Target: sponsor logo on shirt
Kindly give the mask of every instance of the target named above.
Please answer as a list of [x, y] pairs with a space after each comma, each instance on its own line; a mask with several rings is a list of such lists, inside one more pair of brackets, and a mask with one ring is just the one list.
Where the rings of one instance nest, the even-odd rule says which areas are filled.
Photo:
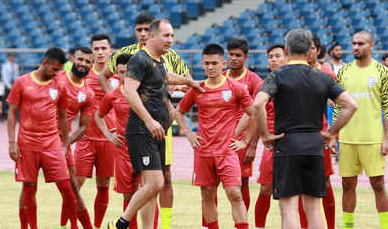
[[57, 98], [58, 94], [58, 90], [56, 89], [50, 88], [49, 90], [49, 94], [52, 99], [55, 100]]
[[358, 99], [362, 99], [366, 98], [369, 99], [373, 98], [373, 94], [369, 92], [354, 92], [350, 93], [353, 98]]
[[225, 90], [223, 91], [222, 92], [222, 98], [227, 102], [231, 99], [232, 93], [230, 90]]
[[375, 86], [377, 82], [377, 77], [369, 77], [368, 80], [368, 86], [371, 87]]
[[86, 99], [86, 94], [82, 93], [84, 92], [79, 92], [77, 98], [79, 103], [81, 103], [85, 101]]

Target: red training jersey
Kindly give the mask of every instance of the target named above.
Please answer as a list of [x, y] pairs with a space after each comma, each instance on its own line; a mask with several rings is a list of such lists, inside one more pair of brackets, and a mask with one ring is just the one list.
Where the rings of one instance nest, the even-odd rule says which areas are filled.
[[58, 118], [58, 109], [67, 109], [67, 99], [66, 90], [59, 82], [57, 77], [54, 78], [46, 82], [40, 82], [34, 75], [36, 71], [28, 73], [18, 78], [15, 82], [7, 99], [7, 102], [18, 106], [20, 110], [20, 123], [17, 143], [20, 149], [24, 149], [40, 151], [59, 150], [61, 149], [61, 142], [59, 137]]
[[[254, 99], [258, 91], [263, 83], [263, 80], [255, 73], [245, 68], [242, 74], [234, 80], [244, 85], [248, 90], [249, 95]], [[240, 120], [244, 113], [244, 109], [240, 105], [240, 109], [238, 113], [238, 120]], [[229, 78], [230, 71], [229, 69], [225, 71], [222, 74]]]
[[105, 115], [109, 113], [112, 108], [114, 109], [116, 118], [116, 128], [117, 134], [124, 136], [127, 134], [125, 133], [129, 115], [130, 109], [130, 107], [126, 99], [123, 94], [123, 86], [120, 86], [120, 87], [107, 93], [103, 98], [101, 103], [99, 107], [99, 113], [104, 116]]
[[235, 129], [238, 121], [237, 116], [241, 105], [244, 108], [252, 105], [252, 99], [247, 90], [243, 85], [231, 79], [225, 77], [221, 83], [217, 86], [213, 87], [208, 86], [206, 82], [201, 85], [205, 90], [203, 93], [193, 89], [190, 89], [185, 95], [178, 105], [179, 109], [183, 111], [188, 112], [195, 103], [198, 105], [198, 115], [199, 119], [198, 128], [198, 135], [202, 137], [204, 141], [200, 140], [201, 148], [195, 148], [194, 152], [200, 156], [206, 157], [232, 155], [236, 153], [229, 148], [231, 141], [231, 139], [235, 137]]
[[[97, 110], [100, 104], [105, 93], [98, 83], [98, 72], [93, 69], [95, 68], [92, 68], [89, 72], [89, 73], [85, 78], [85, 80], [87, 84], [93, 91], [95, 95], [95, 110]], [[86, 131], [85, 137], [86, 136], [89, 140], [100, 141], [107, 141], [106, 137], [103, 134], [99, 129], [96, 124], [94, 119], [95, 111], [92, 116], [93, 117]], [[109, 114], [104, 117], [107, 126], [110, 130], [114, 129], [115, 124], [114, 123], [115, 118], [114, 113], [115, 112], [110, 112]]]
[[63, 86], [66, 90], [68, 105], [66, 110], [68, 126], [69, 133], [71, 130], [71, 124], [72, 122], [79, 112], [81, 112], [81, 115], [86, 115], [94, 118], [93, 115], [95, 112], [94, 98], [94, 94], [92, 90], [87, 86], [83, 79], [81, 84], [78, 84], [73, 81], [72, 80], [69, 72], [65, 71], [60, 71], [57, 76], [59, 81]]
[[[325, 65], [320, 65], [319, 64], [318, 69], [324, 73], [328, 74], [329, 75], [335, 80], [337, 81], [337, 78], [335, 72], [329, 67]], [[323, 115], [323, 124], [322, 124], [323, 126], [322, 131], [326, 131], [327, 127], [328, 129], [329, 124], [327, 120], [326, 115]]]

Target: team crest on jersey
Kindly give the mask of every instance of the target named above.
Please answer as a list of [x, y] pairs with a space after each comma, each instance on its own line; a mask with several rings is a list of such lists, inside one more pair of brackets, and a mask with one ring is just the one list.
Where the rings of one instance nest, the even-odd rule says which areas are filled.
[[49, 90], [49, 94], [52, 99], [55, 100], [57, 98], [58, 94], [58, 90], [56, 89], [54, 89], [50, 88]]
[[150, 157], [148, 156], [143, 156], [142, 159], [143, 165], [148, 166], [150, 163]]
[[79, 92], [77, 98], [79, 103], [81, 103], [85, 101], [86, 99], [86, 94], [82, 93], [84, 92]]
[[109, 82], [111, 87], [114, 89], [116, 89], [119, 85], [119, 80], [117, 79], [111, 79]]
[[377, 77], [369, 77], [368, 80], [368, 86], [371, 87], [375, 86], [377, 82]]
[[243, 87], [248, 88], [248, 85], [246, 84], [243, 85], [245, 86]]
[[222, 91], [222, 98], [227, 102], [231, 99], [232, 95], [232, 92], [229, 90], [224, 90], [226, 91]]

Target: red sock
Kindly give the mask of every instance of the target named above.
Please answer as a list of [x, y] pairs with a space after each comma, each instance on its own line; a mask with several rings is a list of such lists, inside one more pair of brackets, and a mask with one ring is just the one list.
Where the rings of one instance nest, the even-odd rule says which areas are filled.
[[[77, 222], [77, 204], [75, 195], [69, 180], [67, 180], [56, 183], [57, 187], [60, 192], [62, 196], [62, 208], [63, 212], [67, 217], [65, 223], [66, 223], [68, 217], [70, 219], [71, 225], [71, 229], [78, 229]], [[61, 220], [62, 218], [62, 213], [61, 215]]]
[[76, 214], [78, 214], [78, 220], [79, 220], [81, 224], [84, 229], [93, 229], [90, 217], [88, 212], [87, 209], [83, 209], [85, 210], [80, 211]]
[[270, 208], [271, 198], [271, 196], [269, 195], [259, 195], [256, 202], [255, 207], [255, 223], [256, 227], [260, 227], [264, 228], [266, 223], [266, 218]]
[[[127, 228], [132, 229], [138, 229], [137, 219], [137, 215], [136, 213], [130, 221], [129, 227]], [[126, 209], [130, 201], [128, 201], [124, 200], [123, 205], [123, 211], [125, 212]]]
[[299, 212], [300, 220], [301, 228], [308, 228], [308, 224], [307, 220], [306, 215], [303, 208], [302, 198], [300, 197], [298, 198], [299, 204], [298, 209], [299, 207]]
[[21, 229], [28, 229], [28, 222], [26, 216], [26, 215], [23, 208], [19, 209], [19, 216], [21, 227]]
[[23, 185], [23, 192], [24, 212], [29, 225], [31, 229], [37, 229], [37, 213], [36, 215], [37, 209], [36, 201], [35, 194], [36, 196], [37, 186], [35, 185], [33, 186]]
[[242, 197], [246, 208], [248, 212], [248, 210], [250, 205], [250, 194], [249, 187], [248, 185], [246, 186], [241, 188], [242, 193]]
[[94, 204], [94, 213], [95, 211], [94, 219], [94, 226], [98, 228], [100, 228], [105, 214], [108, 206], [109, 200], [109, 187], [97, 187], [97, 193]]
[[335, 203], [334, 194], [331, 186], [330, 186], [328, 187], [327, 188], [327, 197], [323, 198], [323, 206], [328, 229], [334, 229], [335, 227]]
[[235, 223], [235, 226], [233, 226], [237, 229], [249, 229], [249, 224], [247, 223], [242, 222], [244, 223]]
[[159, 209], [158, 204], [156, 204], [155, 211], [154, 225], [154, 229], [157, 229], [158, 227], [159, 212]]
[[[207, 227], [209, 229], [208, 223], [207, 223], [203, 214], [202, 215], [202, 227]], [[215, 195], [215, 203], [217, 207], [218, 202], [217, 193]], [[218, 225], [218, 220], [217, 223]]]
[[215, 221], [211, 223], [208, 223], [208, 229], [219, 229], [218, 221]]

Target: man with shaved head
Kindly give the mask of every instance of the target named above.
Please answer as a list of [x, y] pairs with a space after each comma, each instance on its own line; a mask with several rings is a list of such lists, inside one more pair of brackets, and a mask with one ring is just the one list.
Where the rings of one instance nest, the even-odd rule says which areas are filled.
[[[354, 224], [354, 212], [356, 205], [356, 196], [357, 176], [362, 174], [364, 169], [369, 178], [375, 197], [375, 201], [380, 221], [381, 228], [388, 228], [388, 201], [384, 183], [385, 166], [388, 147], [388, 71], [382, 64], [372, 58], [373, 47], [374, 47], [373, 37], [369, 32], [361, 31], [353, 35], [352, 48], [355, 60], [342, 68], [338, 73], [338, 80], [340, 85], [347, 90], [358, 104], [358, 110], [350, 121], [339, 133], [340, 151], [340, 160], [339, 166], [342, 179], [343, 193], [342, 197], [344, 228], [353, 228]], [[335, 107], [335, 118], [338, 117], [339, 106]], [[382, 109], [384, 111], [385, 127], [381, 117]]]

